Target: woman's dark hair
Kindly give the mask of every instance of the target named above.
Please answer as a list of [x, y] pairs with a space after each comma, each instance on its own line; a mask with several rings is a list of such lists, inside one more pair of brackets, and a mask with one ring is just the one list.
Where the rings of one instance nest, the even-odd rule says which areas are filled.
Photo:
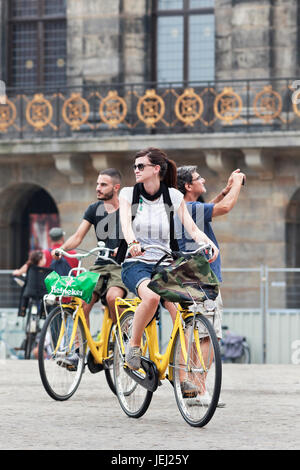
[[32, 252], [31, 253], [27, 262], [28, 265], [38, 265], [43, 256], [43, 252], [40, 250], [36, 250]]
[[177, 172], [176, 163], [172, 160], [168, 159], [167, 155], [161, 149], [150, 147], [139, 151], [136, 154], [134, 159], [146, 156], [152, 164], [161, 166], [160, 177], [161, 181], [165, 183], [167, 187], [172, 187], [177, 188]]

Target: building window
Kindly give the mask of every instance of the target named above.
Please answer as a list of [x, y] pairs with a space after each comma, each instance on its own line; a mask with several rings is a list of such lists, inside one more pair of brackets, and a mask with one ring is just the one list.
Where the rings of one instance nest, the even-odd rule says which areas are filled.
[[214, 0], [156, 0], [155, 5], [154, 16], [156, 36], [156, 44], [154, 58], [155, 79], [160, 82], [182, 82], [207, 80], [214, 80], [215, 76], [215, 33]]
[[46, 87], [57, 86], [64, 86], [66, 83], [66, 0], [10, 0], [9, 4], [8, 47], [8, 66], [9, 74], [8, 78], [9, 86], [18, 88], [42, 86]]

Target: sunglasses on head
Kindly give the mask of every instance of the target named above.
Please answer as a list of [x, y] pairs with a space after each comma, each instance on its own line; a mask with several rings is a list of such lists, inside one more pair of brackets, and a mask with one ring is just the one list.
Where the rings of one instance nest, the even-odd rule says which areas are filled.
[[153, 167], [157, 165], [151, 164], [146, 164], [140, 163], [136, 165], [134, 163], [133, 168], [134, 172], [137, 168], [139, 171], [143, 171], [146, 166], [151, 166]]

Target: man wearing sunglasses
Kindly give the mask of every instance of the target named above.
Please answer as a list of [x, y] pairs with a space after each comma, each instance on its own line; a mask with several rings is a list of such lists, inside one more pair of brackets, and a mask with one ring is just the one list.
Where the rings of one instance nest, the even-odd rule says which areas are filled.
[[[178, 188], [184, 195], [184, 199], [187, 204], [187, 207], [196, 225], [218, 246], [216, 238], [211, 225], [211, 222], [214, 217], [224, 215], [231, 211], [237, 202], [241, 187], [246, 176], [238, 169], [232, 172], [228, 180], [226, 187], [213, 199], [208, 203], [203, 203], [198, 200], [207, 192], [205, 185], [206, 180], [198, 173], [196, 166], [184, 166], [177, 169], [177, 182]], [[194, 243], [182, 229], [177, 220], [176, 226], [179, 248], [184, 251], [194, 251]], [[222, 281], [221, 272], [220, 254], [217, 259], [210, 266], [217, 276], [220, 282]]]
[[[235, 205], [238, 199], [241, 187], [245, 180], [245, 175], [238, 169], [232, 172], [228, 180], [226, 187], [213, 199], [208, 203], [203, 203], [198, 200], [206, 193], [205, 180], [197, 171], [197, 166], [184, 166], [177, 169], [177, 187], [183, 194], [188, 210], [199, 229], [203, 231], [215, 244], [218, 247], [217, 241], [211, 225], [211, 220], [215, 217], [227, 214]], [[197, 247], [186, 232], [179, 220], [175, 217], [175, 223], [176, 233], [178, 240], [179, 249], [183, 251], [194, 251]], [[214, 321], [214, 328], [219, 339], [222, 339], [222, 320], [223, 304], [220, 291], [216, 301], [217, 308], [215, 312]], [[222, 283], [220, 253], [216, 260], [210, 264], [211, 268]], [[218, 407], [224, 407], [225, 403], [219, 400]]]

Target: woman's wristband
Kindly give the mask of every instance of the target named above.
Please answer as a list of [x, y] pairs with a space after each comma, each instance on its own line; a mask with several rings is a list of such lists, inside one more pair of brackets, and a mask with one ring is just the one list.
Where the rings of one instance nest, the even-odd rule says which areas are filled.
[[128, 244], [128, 249], [132, 247], [134, 245], [139, 244], [139, 241], [135, 240], [134, 240]]

